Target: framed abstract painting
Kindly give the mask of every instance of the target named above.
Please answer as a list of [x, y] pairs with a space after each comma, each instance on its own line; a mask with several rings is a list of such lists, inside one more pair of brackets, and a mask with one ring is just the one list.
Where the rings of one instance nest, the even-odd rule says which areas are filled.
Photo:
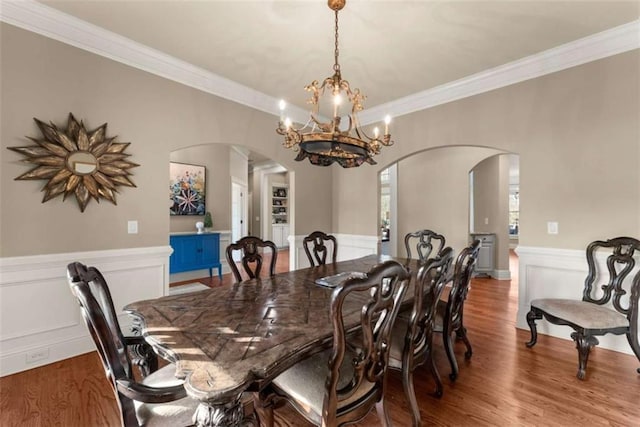
[[170, 162], [170, 177], [169, 186], [170, 208], [170, 215], [205, 215], [205, 198], [206, 192], [205, 167], [203, 166], [182, 163]]

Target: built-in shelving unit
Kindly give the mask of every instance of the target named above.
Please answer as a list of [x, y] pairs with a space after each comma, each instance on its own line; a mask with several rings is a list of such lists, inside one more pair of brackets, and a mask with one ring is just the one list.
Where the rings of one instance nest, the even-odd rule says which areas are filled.
[[271, 189], [271, 205], [272, 239], [277, 247], [284, 247], [288, 246], [289, 223], [289, 192], [287, 184], [272, 184]]

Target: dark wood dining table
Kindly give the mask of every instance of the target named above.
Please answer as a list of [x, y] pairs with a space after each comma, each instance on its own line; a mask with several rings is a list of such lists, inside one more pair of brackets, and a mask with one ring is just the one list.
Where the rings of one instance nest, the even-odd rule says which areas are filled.
[[[245, 425], [242, 403], [243, 392], [257, 391], [283, 371], [305, 357], [331, 345], [333, 331], [329, 311], [332, 288], [316, 284], [317, 279], [345, 272], [366, 272], [383, 261], [394, 259], [406, 266], [407, 260], [380, 255], [369, 255], [361, 258], [277, 274], [271, 277], [251, 280], [181, 295], [163, 297], [128, 304], [124, 310], [134, 316], [145, 338], [159, 354], [176, 364], [176, 376], [182, 378], [188, 395], [201, 402], [193, 416], [197, 426]], [[346, 325], [352, 320], [353, 327], [357, 326], [363, 302], [355, 297], [345, 303]]]

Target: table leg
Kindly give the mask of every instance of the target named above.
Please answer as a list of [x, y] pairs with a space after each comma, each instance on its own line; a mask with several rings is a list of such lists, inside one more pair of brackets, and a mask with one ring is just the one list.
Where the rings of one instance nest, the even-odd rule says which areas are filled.
[[246, 414], [241, 399], [241, 395], [229, 402], [216, 403], [202, 402], [197, 408], [193, 418], [194, 424], [199, 427], [237, 426], [259, 426], [257, 420], [253, 414]]

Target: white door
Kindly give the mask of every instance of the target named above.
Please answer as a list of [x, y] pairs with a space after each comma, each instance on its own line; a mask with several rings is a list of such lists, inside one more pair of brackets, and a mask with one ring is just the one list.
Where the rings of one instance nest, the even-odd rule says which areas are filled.
[[[247, 227], [246, 223], [247, 213], [247, 206], [246, 202], [247, 186], [238, 183], [232, 182], [232, 241], [234, 242], [247, 235]], [[240, 259], [240, 251], [234, 251], [234, 260], [239, 261]]]

